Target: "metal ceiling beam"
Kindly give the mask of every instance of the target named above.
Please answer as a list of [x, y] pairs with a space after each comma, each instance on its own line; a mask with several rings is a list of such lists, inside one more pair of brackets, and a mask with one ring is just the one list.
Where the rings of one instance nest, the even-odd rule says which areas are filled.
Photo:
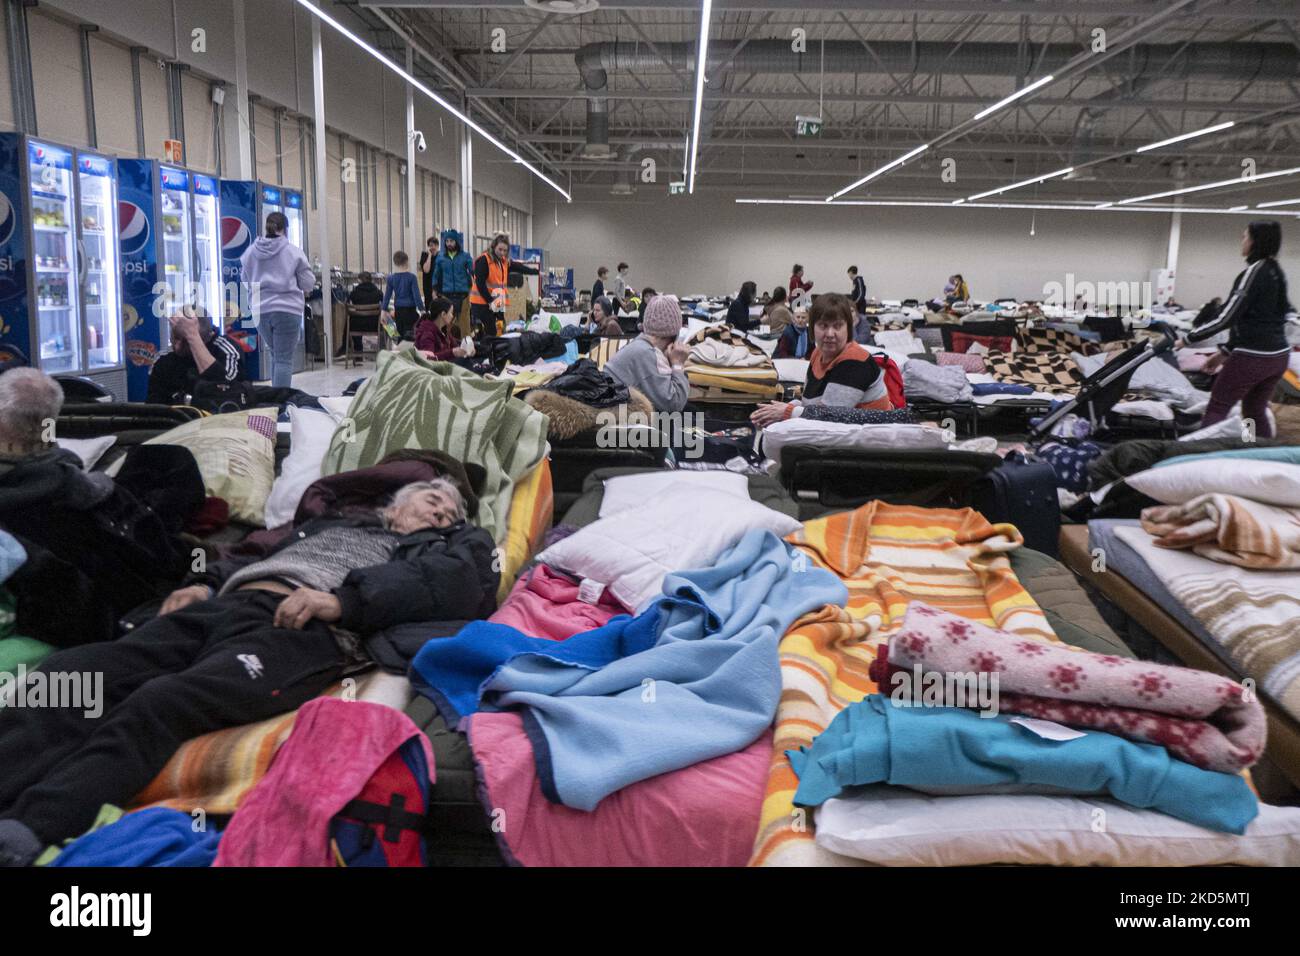
[[[925, 105], [986, 106], [990, 97], [951, 94], [929, 95], [904, 95], [896, 93], [827, 93], [823, 94], [825, 102], [857, 103], [885, 103]], [[1136, 99], [1115, 103], [1116, 107], [1175, 111], [1236, 112], [1245, 113], [1284, 108], [1287, 103], [1228, 103], [1210, 100]], [[571, 87], [563, 89], [494, 87], [488, 88], [472, 87], [464, 92], [472, 99], [538, 99], [569, 100], [582, 92]], [[722, 92], [705, 94], [705, 101], [744, 102], [756, 100], [771, 102], [809, 102], [809, 94], [802, 92]], [[631, 100], [692, 102], [694, 94], [687, 92], [655, 90], [611, 92], [603, 93], [610, 100]], [[1052, 97], [1034, 98], [1033, 103], [1041, 106], [1084, 107], [1090, 105], [1087, 99]]]
[[491, 86], [499, 82], [506, 75], [510, 68], [516, 62], [527, 52], [531, 45], [545, 28], [555, 21], [557, 14], [551, 13], [546, 15], [528, 35], [522, 43], [499, 69], [497, 73], [483, 85]]
[[[1092, 16], [1147, 16], [1157, 7], [1137, 0], [852, 0], [852, 9], [858, 13], [902, 12], [910, 13], [1043, 15]], [[1300, 19], [1293, 2], [1286, 0], [1219, 0], [1198, 11], [1199, 15], [1223, 19]], [[373, 9], [378, 7], [432, 10], [437, 9], [520, 8], [520, 0], [360, 0], [359, 6]], [[699, 8], [698, 0], [601, 0], [602, 10], [693, 11]], [[769, 0], [715, 0], [714, 10], [778, 11], [790, 12], [790, 5]], [[798, 10], [842, 10], [846, 0], [799, 0]]]

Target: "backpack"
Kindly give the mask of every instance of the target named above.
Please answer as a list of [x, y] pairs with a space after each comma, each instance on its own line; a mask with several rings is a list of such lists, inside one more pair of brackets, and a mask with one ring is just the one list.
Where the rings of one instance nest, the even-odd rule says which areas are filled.
[[897, 364], [886, 355], [878, 354], [873, 354], [873, 359], [879, 367], [883, 376], [889, 399], [894, 409], [906, 407], [903, 376]]
[[418, 867], [427, 865], [431, 830], [428, 814], [430, 803], [429, 769], [420, 737], [412, 737], [386, 759], [367, 781], [361, 792], [332, 818], [329, 831], [331, 852], [338, 866], [367, 867]]

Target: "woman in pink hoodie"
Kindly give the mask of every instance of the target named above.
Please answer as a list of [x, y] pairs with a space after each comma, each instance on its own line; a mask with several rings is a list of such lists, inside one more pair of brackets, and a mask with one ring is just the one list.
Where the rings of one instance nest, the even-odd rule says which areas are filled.
[[258, 238], [241, 257], [242, 279], [248, 290], [251, 309], [264, 346], [269, 349], [272, 359], [271, 385], [278, 388], [291, 386], [293, 356], [304, 319], [305, 294], [315, 288], [316, 278], [304, 252], [286, 239], [287, 219], [281, 212], [272, 212], [266, 217], [265, 236]]

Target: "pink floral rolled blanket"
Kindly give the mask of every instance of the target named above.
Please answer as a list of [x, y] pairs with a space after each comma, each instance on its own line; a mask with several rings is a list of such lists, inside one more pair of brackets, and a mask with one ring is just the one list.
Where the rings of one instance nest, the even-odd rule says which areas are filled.
[[906, 613], [902, 629], [893, 636], [872, 667], [871, 675], [886, 696], [910, 683], [896, 675], [937, 672], [947, 675], [997, 674], [997, 710], [1110, 733], [1133, 740], [1164, 746], [1172, 755], [1204, 769], [1234, 774], [1254, 764], [1264, 752], [1267, 730], [1265, 713], [1257, 698], [1231, 679], [1207, 672], [1081, 651], [1033, 640], [985, 626], [923, 604], [913, 603]]

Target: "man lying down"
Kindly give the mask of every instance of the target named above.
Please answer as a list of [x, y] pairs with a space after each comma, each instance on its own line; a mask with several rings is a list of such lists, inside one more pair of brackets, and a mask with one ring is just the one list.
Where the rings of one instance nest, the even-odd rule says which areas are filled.
[[499, 573], [494, 568], [491, 534], [466, 522], [466, 504], [452, 481], [437, 479], [402, 486], [387, 507], [366, 518], [322, 517], [303, 522], [269, 556], [216, 562], [166, 598], [159, 615], [121, 640], [84, 645], [55, 653], [42, 664], [52, 686], [59, 674], [102, 674], [102, 713], [89, 717], [84, 699], [74, 707], [4, 707], [0, 719], [0, 865], [29, 865], [45, 847], [82, 834], [91, 826], [102, 804], [124, 806], [151, 782], [182, 743], [203, 733], [258, 721], [295, 709], [333, 685], [348, 666], [363, 658], [359, 639], [401, 623], [479, 618], [493, 612]]

